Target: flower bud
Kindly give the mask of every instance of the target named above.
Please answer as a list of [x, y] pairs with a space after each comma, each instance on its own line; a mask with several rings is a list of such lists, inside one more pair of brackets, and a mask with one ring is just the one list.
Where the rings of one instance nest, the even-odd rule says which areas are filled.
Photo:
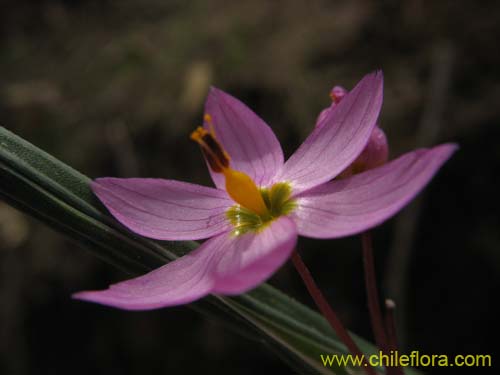
[[347, 93], [347, 90], [340, 86], [336, 86], [331, 89], [330, 94], [329, 94], [332, 101], [330, 107], [326, 108], [322, 110], [317, 118], [315, 127], [322, 126], [323, 125], [320, 125], [330, 112], [332, 110], [336, 107], [336, 106], [342, 99]]
[[365, 147], [361, 153], [339, 176], [341, 178], [347, 177], [359, 173], [378, 167], [384, 164], [388, 161], [388, 144], [386, 136], [382, 129], [376, 125], [373, 130], [369, 139]]
[[[388, 143], [384, 132], [377, 124], [374, 128], [370, 137], [365, 147], [361, 153], [339, 176], [341, 178], [347, 177], [370, 169], [378, 167], [384, 164], [388, 161]], [[332, 100], [330, 107], [323, 109], [318, 116], [315, 127], [321, 127], [324, 125], [324, 121], [329, 114], [347, 94], [347, 90], [340, 86], [334, 86], [330, 92], [330, 96]]]
[[332, 100], [332, 104], [338, 104], [343, 98], [347, 93], [347, 90], [341, 86], [334, 86], [330, 92], [330, 96]]

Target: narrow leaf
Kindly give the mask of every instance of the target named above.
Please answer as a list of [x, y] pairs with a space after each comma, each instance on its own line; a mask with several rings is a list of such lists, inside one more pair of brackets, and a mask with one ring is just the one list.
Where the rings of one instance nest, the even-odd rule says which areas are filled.
[[[144, 273], [193, 250], [198, 244], [191, 241], [182, 242], [154, 241], [140, 237], [128, 231], [109, 216], [94, 196], [89, 187], [90, 179], [0, 126], [0, 198], [81, 244], [105, 261], [133, 275]], [[263, 284], [251, 292], [238, 297], [210, 296], [189, 306], [204, 314], [218, 318], [225, 324], [249, 338], [264, 343], [299, 373], [343, 374], [352, 373], [353, 369], [324, 367], [319, 354], [346, 354], [346, 349], [329, 327], [328, 323], [317, 313], [267, 284]], [[378, 352], [373, 345], [357, 337], [356, 341], [365, 353], [369, 354]], [[417, 374], [410, 370], [407, 374]]]

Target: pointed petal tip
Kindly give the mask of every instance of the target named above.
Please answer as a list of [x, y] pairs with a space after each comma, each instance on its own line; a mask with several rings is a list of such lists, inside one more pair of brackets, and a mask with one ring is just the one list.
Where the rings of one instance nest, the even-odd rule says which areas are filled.
[[124, 301], [116, 301], [108, 296], [106, 296], [106, 289], [101, 291], [88, 291], [78, 292], [71, 295], [71, 299], [78, 300], [84, 302], [88, 302], [119, 309], [132, 311], [137, 310], [149, 310], [161, 307], [163, 306], [143, 304], [144, 305], [138, 304], [139, 305], [125, 303]]
[[383, 71], [380, 69], [378, 69], [374, 71], [366, 76], [365, 77], [369, 78], [374, 81], [372, 82], [376, 85], [380, 85], [382, 87], [383, 87], [384, 79]]
[[357, 86], [361, 85], [362, 84], [367, 84], [372, 90], [377, 91], [381, 95], [383, 91], [384, 81], [383, 71], [381, 69], [377, 69], [372, 72], [365, 75], [360, 81]]
[[450, 153], [452, 153], [457, 151], [460, 149], [460, 145], [459, 144], [454, 142], [449, 142], [451, 143], [446, 143], [435, 147], [440, 147], [448, 149]]
[[209, 89], [209, 93], [216, 93], [221, 91], [220, 89], [215, 86], [211, 85], [210, 85]]
[[369, 73], [365, 74], [361, 80], [369, 78], [373, 79], [382, 80], [383, 80], [383, 73], [382, 69], [375, 69]]
[[209, 106], [209, 102], [211, 101], [227, 108], [234, 108], [234, 103], [237, 99], [230, 94], [214, 86], [210, 86], [206, 101], [205, 108], [205, 112], [210, 113], [212, 116], [214, 111], [207, 108]]
[[216, 86], [210, 86], [208, 94], [208, 96], [223, 97], [230, 95]]
[[443, 161], [443, 163], [449, 159], [454, 153], [460, 149], [459, 145], [456, 143], [444, 143], [446, 144], [441, 144], [431, 148], [427, 149], [422, 149], [422, 151], [431, 152], [435, 154], [439, 154], [441, 157]]
[[77, 292], [72, 294], [71, 293], [71, 297], [72, 299], [76, 299], [78, 300], [82, 298], [81, 295], [82, 294], [85, 292]]
[[72, 294], [71, 297], [72, 299], [76, 300], [87, 301], [91, 301], [92, 303], [92, 299], [88, 297], [91, 292], [85, 291], [81, 291], [83, 292], [77, 292]]
[[111, 285], [108, 289], [84, 291], [72, 294], [73, 299], [89, 302], [126, 310], [147, 310], [191, 303], [211, 293], [230, 295], [240, 294], [252, 289], [270, 277], [289, 257], [297, 241], [297, 230], [294, 221], [286, 216], [272, 222], [269, 228], [256, 235], [247, 234], [240, 237], [234, 237], [223, 235], [215, 237], [205, 242], [194, 251], [143, 276]]
[[[211, 86], [205, 105], [205, 113], [212, 117], [212, 124], [218, 141], [231, 158], [231, 168], [247, 174], [259, 185], [266, 186], [271, 182], [284, 163], [283, 153], [279, 142], [269, 125], [240, 100], [230, 94]], [[223, 176], [211, 170], [211, 175], [216, 186], [220, 189], [226, 189]], [[208, 124], [203, 125], [208, 129]]]
[[294, 186], [294, 195], [330, 180], [337, 176], [351, 164], [361, 153], [369, 140], [376, 123], [382, 107], [383, 97], [383, 72], [379, 70], [365, 75], [347, 95], [336, 105], [335, 110], [327, 112], [321, 123], [286, 162], [280, 174], [279, 179], [291, 181]]
[[304, 201], [298, 205], [302, 208], [297, 212], [297, 224], [301, 235], [314, 238], [336, 238], [353, 235], [374, 227], [389, 219], [398, 212], [426, 187], [429, 182], [459, 147], [454, 143], [448, 143], [429, 148], [422, 148], [407, 153], [384, 165], [350, 177], [327, 184], [322, 185], [303, 194]]
[[86, 302], [90, 302], [94, 303], [105, 304], [97, 297], [100, 295], [100, 291], [81, 291], [79, 292], [74, 293], [71, 295], [71, 299]]

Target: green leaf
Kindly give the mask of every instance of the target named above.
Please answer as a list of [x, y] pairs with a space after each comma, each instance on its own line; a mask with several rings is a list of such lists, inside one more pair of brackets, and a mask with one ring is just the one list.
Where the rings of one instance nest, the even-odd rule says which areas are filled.
[[[132, 275], [137, 275], [158, 267], [194, 249], [198, 244], [192, 241], [182, 242], [154, 241], [138, 236], [128, 231], [106, 213], [89, 188], [90, 179], [0, 126], [0, 198], [74, 240], [82, 244], [100, 258]], [[299, 373], [343, 374], [352, 373], [354, 369], [324, 367], [319, 354], [343, 354], [348, 353], [322, 316], [267, 284], [263, 284], [251, 292], [237, 297], [210, 296], [189, 306], [206, 315], [217, 318], [234, 330], [251, 339], [264, 343]], [[376, 348], [365, 340], [355, 337], [361, 349], [367, 354], [376, 353]]]

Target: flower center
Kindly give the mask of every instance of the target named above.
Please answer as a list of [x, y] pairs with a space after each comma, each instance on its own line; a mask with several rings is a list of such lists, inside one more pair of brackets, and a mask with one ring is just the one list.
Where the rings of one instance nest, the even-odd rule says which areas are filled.
[[226, 186], [226, 191], [235, 202], [250, 211], [258, 215], [264, 216], [268, 214], [268, 208], [259, 189], [251, 178], [247, 174], [230, 168], [230, 158], [227, 152], [223, 148], [216, 138], [212, 123], [211, 115], [206, 114], [204, 118], [206, 123], [210, 124], [211, 130], [208, 131], [202, 127], [198, 127], [191, 135], [191, 139], [199, 144], [205, 156], [212, 171], [224, 174]]
[[240, 205], [231, 206], [226, 213], [228, 219], [234, 227], [233, 232], [234, 235], [239, 235], [251, 232], [260, 231], [275, 219], [281, 216], [289, 214], [295, 209], [296, 205], [295, 201], [290, 198], [291, 194], [291, 186], [285, 182], [275, 183], [271, 188], [260, 189], [259, 193], [265, 203], [267, 211], [263, 214], [259, 214]]
[[238, 235], [253, 231], [259, 231], [273, 220], [283, 215], [289, 214], [296, 206], [295, 201], [290, 198], [292, 189], [288, 183], [283, 182], [275, 184], [269, 188], [258, 188], [249, 175], [230, 168], [230, 157], [216, 138], [210, 114], [205, 114], [204, 120], [210, 127], [209, 131], [201, 126], [191, 133], [191, 139], [199, 144], [211, 170], [216, 173], [224, 174], [225, 179], [226, 191], [237, 204], [228, 209], [226, 213], [228, 219], [234, 227], [233, 234]]

